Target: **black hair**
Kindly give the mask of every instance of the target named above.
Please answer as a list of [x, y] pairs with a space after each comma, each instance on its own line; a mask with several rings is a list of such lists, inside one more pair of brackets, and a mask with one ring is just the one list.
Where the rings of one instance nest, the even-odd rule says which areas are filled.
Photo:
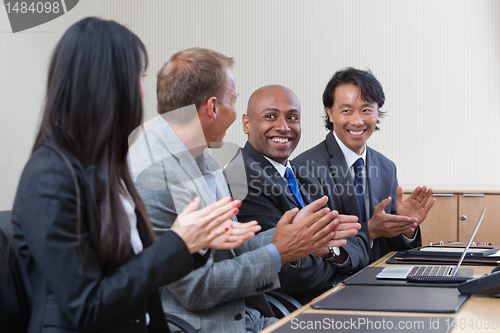
[[[325, 109], [326, 116], [325, 117], [325, 127], [329, 130], [333, 130], [333, 124], [329, 119], [326, 109], [332, 108], [334, 104], [335, 91], [338, 86], [346, 84], [352, 84], [358, 87], [360, 91], [361, 97], [364, 101], [371, 103], [374, 102], [378, 104], [379, 110], [379, 119], [384, 116], [385, 113], [379, 109], [384, 105], [385, 97], [381, 84], [369, 70], [364, 71], [350, 67], [338, 71], [332, 76], [325, 89], [323, 95], [323, 105]], [[379, 130], [378, 126], [376, 126], [375, 130]]]
[[[138, 218], [137, 225], [145, 246], [153, 242], [154, 234], [143, 204], [132, 182], [127, 164], [128, 140], [129, 134], [141, 124], [143, 113], [142, 99], [140, 88], [140, 77], [147, 66], [147, 54], [143, 44], [136, 35], [123, 26], [115, 22], [94, 18], [86, 18], [76, 23], [67, 30], [55, 48], [49, 68], [46, 99], [40, 128], [33, 149], [33, 153], [44, 142], [56, 148], [61, 147], [70, 154], [85, 168], [95, 166], [95, 192], [98, 215], [92, 228], [96, 232], [92, 236], [98, 247], [98, 257], [102, 269], [106, 271], [118, 266], [126, 260], [130, 244], [130, 226], [120, 198], [125, 192], [122, 181], [135, 202]], [[77, 225], [80, 232], [81, 224], [80, 204], [77, 204]], [[78, 201], [80, 191], [72, 170], [75, 185]], [[68, 165], [67, 159], [60, 154]]]

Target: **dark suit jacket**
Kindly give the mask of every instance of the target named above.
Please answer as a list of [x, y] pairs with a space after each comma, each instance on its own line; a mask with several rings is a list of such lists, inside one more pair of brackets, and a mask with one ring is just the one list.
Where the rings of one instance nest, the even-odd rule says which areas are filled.
[[31, 310], [30, 303], [30, 295], [29, 290], [25, 287], [26, 277], [20, 265], [16, 251], [12, 248], [12, 234], [11, 211], [0, 211], [0, 321], [3, 333], [22, 333], [27, 332], [29, 319]]
[[[360, 211], [353, 185], [353, 180], [343, 154], [331, 131], [322, 142], [295, 158], [294, 162], [309, 169], [321, 183], [325, 192], [329, 197], [328, 206], [341, 214], [356, 215], [360, 219]], [[366, 162], [366, 174], [368, 183], [370, 207], [369, 215], [372, 216], [375, 206], [388, 197], [392, 198], [391, 204], [385, 208], [386, 213], [396, 214], [396, 190], [398, 186], [395, 164], [377, 151], [367, 147]], [[410, 247], [404, 240], [402, 235], [390, 238], [381, 237], [374, 240], [373, 248], [366, 250], [370, 255], [370, 263], [388, 252], [410, 249]], [[366, 223], [364, 224], [356, 237], [367, 236], [368, 232]], [[411, 247], [417, 247], [421, 245], [420, 231], [417, 238], [411, 243]]]
[[[103, 275], [98, 263], [97, 247], [91, 236], [93, 232], [91, 219], [96, 218], [96, 199], [94, 193], [94, 166], [85, 169], [68, 153], [62, 152], [72, 166], [67, 165], [54, 149], [44, 144], [31, 156], [22, 174], [13, 208], [14, 242], [27, 274], [32, 293], [32, 311], [28, 332], [73, 332], [77, 331], [114, 332], [168, 332], [157, 287], [174, 281], [188, 274], [193, 268], [193, 259], [183, 241], [173, 232], [167, 233], [137, 255], [131, 254], [129, 260], [113, 271]], [[74, 180], [79, 184], [82, 217], [81, 234], [77, 235], [76, 212], [76, 192]], [[146, 312], [150, 315], [151, 323], [146, 327]]]
[[[259, 153], [247, 142], [244, 148], [240, 149], [244, 161], [246, 176], [246, 182], [237, 182], [238, 177], [228, 177], [230, 189], [233, 194], [242, 192], [242, 187], [248, 192], [242, 203], [237, 219], [242, 222], [257, 220], [264, 230], [274, 228], [284, 213], [295, 207], [300, 207], [293, 195], [287, 188], [287, 184], [276, 169], [264, 156]], [[319, 257], [311, 255], [301, 260], [301, 270], [284, 270], [279, 273], [282, 291], [293, 296], [301, 302], [306, 303], [344, 279], [349, 276], [349, 272], [353, 270], [352, 262], [359, 266], [367, 264], [366, 255], [360, 255], [352, 260], [350, 265], [342, 267], [332, 264]], [[315, 177], [305, 168], [299, 169], [295, 162], [290, 162], [297, 179], [303, 199], [306, 205], [317, 199], [321, 198], [324, 194], [322, 187]], [[226, 175], [240, 171], [233, 169], [233, 165], [229, 164], [224, 171]]]

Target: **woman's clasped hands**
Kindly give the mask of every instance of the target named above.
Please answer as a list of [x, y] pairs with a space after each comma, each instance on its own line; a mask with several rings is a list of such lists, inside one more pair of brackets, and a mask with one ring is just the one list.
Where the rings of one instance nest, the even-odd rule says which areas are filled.
[[239, 212], [238, 208], [241, 204], [240, 200], [233, 201], [231, 197], [224, 198], [212, 204], [201, 209], [197, 210], [200, 202], [199, 197], [195, 197], [177, 217], [171, 228], [185, 243], [191, 253], [195, 253], [202, 249], [209, 248], [220, 250], [224, 250], [237, 248], [245, 241], [253, 237], [261, 228], [256, 221], [241, 223], [231, 219]]

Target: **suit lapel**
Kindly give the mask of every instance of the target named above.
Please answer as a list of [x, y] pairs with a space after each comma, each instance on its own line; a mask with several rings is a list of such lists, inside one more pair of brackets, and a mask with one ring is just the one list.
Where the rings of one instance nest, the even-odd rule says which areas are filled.
[[349, 212], [358, 211], [358, 217], [361, 215], [359, 205], [354, 190], [354, 182], [351, 175], [350, 170], [346, 163], [345, 158], [333, 134], [330, 132], [326, 138], [326, 143], [330, 159], [331, 173], [336, 184], [335, 193], [339, 196], [345, 212]]
[[[307, 183], [307, 178], [301, 177], [301, 172], [307, 172], [309, 171], [305, 168], [301, 169], [303, 168], [290, 160], [290, 164], [298, 183], [299, 189], [300, 192], [305, 205], [307, 205], [314, 201], [305, 185], [307, 185], [305, 184], [312, 185]], [[317, 186], [319, 190], [320, 185], [318, 184], [314, 184], [315, 188], [314, 189], [315, 191]], [[313, 177], [311, 176], [309, 175], [309, 177]]]
[[378, 199], [381, 186], [381, 181], [378, 168], [379, 163], [376, 158], [371, 149], [367, 145], [367, 152], [366, 156], [367, 160], [366, 165], [366, 176], [368, 184], [369, 197], [370, 205], [370, 209], [369, 216], [371, 216], [374, 210], [375, 206], [378, 202], [377, 197]]
[[300, 207], [293, 195], [293, 193], [288, 189], [288, 185], [280, 174], [276, 169], [263, 155], [259, 153], [247, 142], [244, 148], [252, 157], [255, 161], [259, 163], [261, 167], [264, 171], [266, 175], [270, 178], [273, 185], [275, 184], [286, 197], [291, 204], [296, 207]]
[[[165, 165], [165, 169], [167, 173], [172, 172], [176, 173], [175, 177], [169, 177], [172, 179], [178, 179], [182, 182], [192, 182], [196, 189], [197, 193], [192, 195], [198, 195], [200, 198], [202, 207], [207, 206], [214, 202], [212, 194], [195, 160], [185, 145], [174, 130], [163, 117], [159, 117], [157, 122], [153, 126], [152, 131], [159, 139], [173, 158], [168, 160], [169, 161], [178, 163], [178, 168], [174, 168], [168, 165]], [[182, 175], [177, 173], [182, 171]], [[169, 179], [168, 174], [166, 179]]]

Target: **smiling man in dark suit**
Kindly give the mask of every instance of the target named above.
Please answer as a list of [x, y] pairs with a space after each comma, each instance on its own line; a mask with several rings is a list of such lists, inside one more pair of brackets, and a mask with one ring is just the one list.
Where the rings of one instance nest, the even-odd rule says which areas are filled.
[[[269, 85], [256, 90], [251, 96], [248, 103], [247, 114], [242, 116], [244, 131], [248, 136], [248, 142], [240, 151], [245, 167], [246, 179], [234, 177], [227, 177], [238, 182], [229, 182], [231, 192], [238, 197], [237, 193], [247, 193], [242, 202], [238, 218], [241, 222], [257, 220], [264, 230], [274, 228], [284, 213], [293, 208], [301, 208], [324, 195], [321, 185], [307, 169], [298, 172], [297, 165], [288, 159], [300, 140], [301, 132], [300, 120], [301, 116], [301, 107], [297, 96], [288, 88], [278, 85]], [[309, 256], [309, 260], [303, 260], [301, 269], [284, 271], [279, 274], [282, 291], [294, 297], [302, 303], [308, 302], [348, 276], [348, 272], [367, 266], [367, 254], [362, 252], [367, 246], [368, 240], [360, 237], [347, 242], [343, 240], [344, 247], [351, 250], [353, 254], [351, 259], [344, 250], [340, 253], [331, 253], [327, 247]], [[337, 219], [342, 222], [336, 230], [343, 237], [353, 236], [360, 227], [355, 216], [338, 215]], [[225, 176], [241, 172], [238, 164], [230, 163], [225, 170]]]
[[324, 141], [295, 158], [294, 162], [306, 168], [316, 176], [329, 198], [328, 206], [332, 209], [338, 210], [340, 214], [352, 214], [357, 216], [362, 225], [359, 235], [365, 234], [369, 240], [370, 262], [391, 251], [404, 250], [421, 245], [419, 226], [425, 219], [435, 200], [430, 198], [433, 190], [418, 186], [407, 199], [403, 201], [403, 190], [398, 185], [395, 164], [384, 156], [366, 145], [367, 141], [378, 127], [379, 119], [385, 113], [380, 110], [385, 101], [385, 96], [381, 85], [371, 72], [350, 68], [346, 68], [335, 73], [327, 85], [323, 95], [323, 102], [326, 112], [325, 123], [329, 132]]

